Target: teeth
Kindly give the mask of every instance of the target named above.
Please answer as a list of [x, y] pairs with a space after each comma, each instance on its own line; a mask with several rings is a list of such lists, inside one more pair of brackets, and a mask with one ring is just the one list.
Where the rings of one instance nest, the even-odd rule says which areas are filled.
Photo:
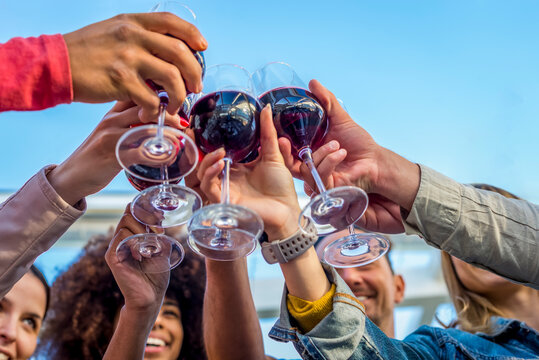
[[0, 354], [0, 360], [7, 360], [9, 359], [8, 355], [1, 353]]
[[[153, 346], [164, 346], [166, 345], [165, 341], [161, 340], [162, 339], [153, 338], [149, 337], [151, 338], [148, 338], [146, 345]], [[0, 360], [4, 360], [2, 359], [0, 358]]]
[[363, 301], [367, 299], [367, 296], [359, 296], [356, 298], [360, 301]]

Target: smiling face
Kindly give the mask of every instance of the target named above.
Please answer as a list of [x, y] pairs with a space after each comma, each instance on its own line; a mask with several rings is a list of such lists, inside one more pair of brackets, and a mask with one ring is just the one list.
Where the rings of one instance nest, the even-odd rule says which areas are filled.
[[47, 297], [45, 287], [37, 277], [30, 273], [28, 273], [19, 280], [0, 302], [0, 360], [13, 359], [28, 359], [33, 353], [37, 344], [37, 338], [46, 309], [46, 303]]
[[[364, 304], [368, 318], [390, 337], [394, 337], [394, 306], [402, 301], [404, 294], [404, 281], [401, 275], [393, 275], [386, 256], [384, 257], [367, 265], [358, 267], [336, 269], [340, 276], [347, 284], [358, 299]], [[348, 235], [348, 230], [330, 235], [323, 239], [321, 243], [317, 245], [317, 253], [321, 256], [323, 250], [328, 243], [341, 237]]]
[[177, 359], [181, 351], [184, 335], [179, 304], [173, 299], [165, 297], [164, 302], [162, 306], [157, 319], [148, 338], [145, 350], [144, 359], [175, 360]]

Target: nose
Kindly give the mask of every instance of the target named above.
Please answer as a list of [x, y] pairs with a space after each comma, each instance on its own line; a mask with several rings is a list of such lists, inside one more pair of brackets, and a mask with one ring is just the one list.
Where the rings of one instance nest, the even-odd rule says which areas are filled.
[[163, 327], [163, 326], [162, 322], [163, 318], [161, 314], [160, 312], [152, 328], [152, 330], [162, 329]]
[[343, 269], [339, 269], [339, 274], [344, 281], [350, 286], [355, 285], [353, 286], [357, 286], [363, 284], [364, 280], [361, 274], [362, 273], [358, 271], [357, 272], [355, 268], [341, 268]]
[[0, 315], [0, 341], [4, 344], [12, 342], [16, 340], [17, 334], [17, 320], [15, 317], [4, 314]]

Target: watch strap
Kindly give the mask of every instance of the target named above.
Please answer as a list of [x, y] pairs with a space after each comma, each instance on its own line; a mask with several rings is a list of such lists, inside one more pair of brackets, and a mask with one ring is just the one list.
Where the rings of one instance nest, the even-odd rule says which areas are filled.
[[281, 263], [286, 263], [296, 258], [305, 252], [317, 241], [318, 237], [314, 224], [309, 220], [305, 232], [301, 227], [293, 234], [285, 239], [269, 242], [265, 241], [261, 243], [262, 250], [262, 254], [266, 262], [270, 264]]

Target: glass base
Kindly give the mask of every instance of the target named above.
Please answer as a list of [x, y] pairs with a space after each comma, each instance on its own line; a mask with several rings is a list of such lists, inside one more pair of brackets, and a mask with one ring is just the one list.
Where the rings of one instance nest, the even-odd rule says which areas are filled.
[[163, 234], [137, 234], [123, 240], [117, 247], [116, 252], [119, 261], [138, 271], [145, 273], [161, 273], [169, 271], [177, 266], [183, 259], [185, 254], [183, 248], [180, 243], [173, 238]]
[[323, 261], [332, 266], [338, 268], [354, 267], [366, 265], [377, 260], [389, 251], [390, 244], [388, 239], [382, 235], [370, 233], [354, 233], [333, 242], [326, 246], [323, 253]]
[[257, 240], [261, 236], [263, 229], [263, 223], [257, 214], [247, 208], [238, 205], [222, 204], [214, 204], [205, 207], [197, 211], [193, 216], [189, 222], [188, 228], [189, 236], [189, 246], [197, 253], [210, 259], [222, 261], [231, 261], [248, 255], [256, 249]]
[[150, 227], [165, 228], [186, 224], [196, 210], [201, 209], [202, 201], [199, 195], [191, 189], [183, 186], [172, 184], [164, 185], [164, 184], [151, 187], [139, 193], [135, 198], [131, 204], [131, 213], [138, 221]]
[[360, 218], [368, 207], [368, 196], [361, 188], [350, 186], [344, 186], [331, 189], [312, 198], [308, 205], [302, 211], [300, 218], [305, 217], [310, 218], [315, 225], [320, 236], [327, 235], [340, 230], [346, 229]]

